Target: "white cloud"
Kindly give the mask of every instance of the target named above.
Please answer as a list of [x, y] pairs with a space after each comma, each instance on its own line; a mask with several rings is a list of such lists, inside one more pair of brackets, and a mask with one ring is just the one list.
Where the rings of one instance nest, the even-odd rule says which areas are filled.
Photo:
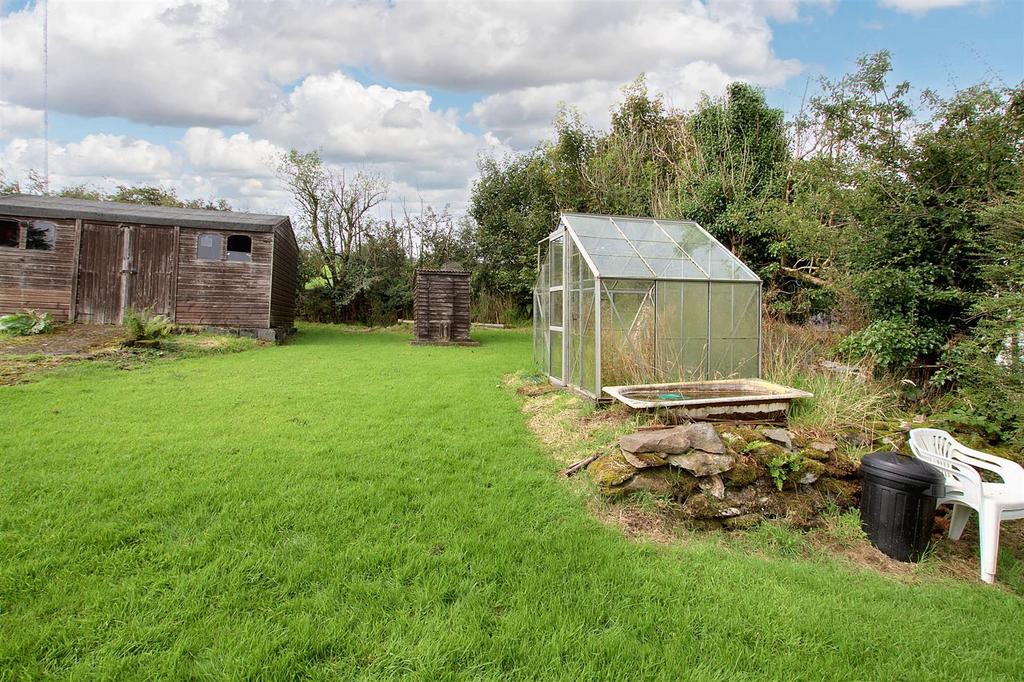
[[43, 111], [1, 101], [0, 102], [0, 140], [7, 139], [19, 135], [41, 133], [43, 125]]
[[[167, 148], [144, 140], [130, 139], [124, 136], [104, 134], [91, 134], [79, 141], [66, 144], [50, 143], [49, 148], [49, 167], [52, 176], [77, 184], [85, 179], [106, 178], [130, 179], [134, 182], [158, 180], [176, 172], [180, 166], [180, 160]], [[15, 138], [6, 145], [2, 158], [3, 167], [13, 177], [26, 174], [30, 170], [39, 170], [43, 169], [44, 144], [41, 138]]]
[[[508, 91], [489, 96], [474, 104], [468, 118], [472, 122], [492, 130], [498, 137], [517, 149], [529, 148], [539, 140], [550, 137], [553, 117], [561, 105], [569, 105], [579, 112], [584, 122], [591, 127], [606, 128], [610, 121], [610, 111], [621, 101], [624, 82], [592, 80], [583, 82], [541, 86]], [[689, 108], [696, 104], [703, 95], [716, 96], [722, 94], [729, 83], [736, 80], [711, 63], [699, 61], [690, 63], [675, 70], [647, 74], [649, 92], [662, 94], [668, 107]]]
[[362, 166], [383, 170], [398, 180], [420, 187], [449, 187], [462, 184], [474, 171], [477, 151], [489, 142], [462, 130], [455, 111], [432, 109], [432, 97], [423, 90], [402, 90], [376, 85], [366, 86], [340, 72], [307, 77], [283, 100], [270, 110], [254, 129], [262, 136], [283, 147], [320, 150], [326, 160], [335, 163]]
[[922, 15], [932, 10], [983, 4], [989, 0], [877, 0], [880, 6], [906, 13]]
[[181, 139], [181, 145], [191, 166], [198, 171], [214, 174], [241, 175], [252, 177], [269, 178], [274, 176], [274, 169], [278, 159], [285, 150], [265, 139], [252, 139], [249, 134], [242, 132], [227, 136], [220, 130], [208, 128], [196, 127], [187, 130]]
[[[76, 2], [49, 0], [49, 105], [53, 110], [89, 116], [113, 116], [150, 123], [169, 124], [241, 124], [253, 122], [266, 103], [277, 95], [277, 89], [266, 76], [266, 60], [250, 45], [225, 45], [219, 34], [229, 6], [224, 1], [193, 5], [178, 1], [163, 4], [151, 3]], [[0, 19], [4, 58], [0, 64], [0, 77], [7, 100], [38, 108], [42, 101], [42, 23], [40, 3]], [[254, 52], [254, 59], [244, 59], [245, 52]]]
[[[592, 81], [627, 82], [641, 72], [673, 71], [693, 62], [710, 62], [734, 77], [762, 83], [800, 69], [796, 61], [779, 59], [772, 53], [770, 20], [794, 20], [800, 3], [795, 0], [712, 0], [707, 4], [694, 0], [635, 3], [530, 2], [410, 1], [313, 5], [295, 0], [271, 3], [234, 3], [221, 0], [146, 2], [77, 2], [50, 0], [50, 105], [55, 110], [76, 114], [117, 116], [148, 123], [215, 126], [253, 124], [282, 97], [282, 88], [305, 77], [354, 67], [395, 82], [455, 90], [490, 91]], [[0, 76], [7, 101], [37, 108], [41, 100], [41, 9], [35, 5], [0, 18], [4, 47]], [[396, 110], [388, 122], [410, 124], [413, 112]]]

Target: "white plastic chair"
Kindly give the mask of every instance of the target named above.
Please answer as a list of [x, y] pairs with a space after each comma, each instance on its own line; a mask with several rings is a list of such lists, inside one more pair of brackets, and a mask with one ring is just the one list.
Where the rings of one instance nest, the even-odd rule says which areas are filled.
[[[938, 500], [938, 504], [952, 504], [953, 508], [949, 530], [949, 539], [959, 540], [973, 508], [979, 515], [980, 555], [980, 575], [984, 582], [993, 583], [996, 575], [999, 544], [1000, 525], [1003, 520], [1024, 518], [1024, 468], [1014, 462], [972, 449], [958, 442], [949, 433], [937, 429], [921, 428], [910, 431], [910, 444], [914, 455], [941, 470], [945, 477], [945, 495]], [[983, 482], [978, 469], [989, 471], [1002, 479], [1002, 483]]]

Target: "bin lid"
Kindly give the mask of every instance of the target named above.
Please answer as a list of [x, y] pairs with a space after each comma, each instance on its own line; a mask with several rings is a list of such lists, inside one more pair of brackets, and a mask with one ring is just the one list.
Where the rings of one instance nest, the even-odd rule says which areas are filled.
[[875, 476], [892, 480], [930, 485], [944, 482], [944, 477], [940, 470], [919, 459], [896, 452], [875, 452], [862, 458], [860, 466], [862, 474], [869, 473]]

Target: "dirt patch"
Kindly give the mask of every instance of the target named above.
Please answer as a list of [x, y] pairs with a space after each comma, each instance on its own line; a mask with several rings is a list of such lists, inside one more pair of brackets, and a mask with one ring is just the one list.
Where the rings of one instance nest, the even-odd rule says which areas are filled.
[[0, 384], [16, 384], [32, 375], [51, 370], [62, 365], [111, 353], [118, 347], [124, 338], [124, 331], [121, 326], [105, 325], [83, 325], [66, 324], [56, 327], [52, 333], [22, 337], [0, 337]]
[[124, 337], [124, 327], [112, 325], [78, 325], [66, 324], [59, 326], [51, 333], [32, 336], [16, 337], [0, 337], [0, 358], [12, 356], [43, 355], [54, 357], [63, 356], [87, 356], [94, 350], [117, 345]]
[[604, 505], [591, 501], [590, 507], [593, 514], [605, 525], [617, 528], [626, 536], [635, 540], [647, 540], [662, 544], [669, 544], [677, 542], [683, 538], [682, 528], [679, 523], [655, 503], [653, 507], [627, 503], [608, 505]]

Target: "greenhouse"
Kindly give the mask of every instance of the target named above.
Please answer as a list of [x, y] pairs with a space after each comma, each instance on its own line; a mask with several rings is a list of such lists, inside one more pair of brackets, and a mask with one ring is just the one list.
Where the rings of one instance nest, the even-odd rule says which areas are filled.
[[604, 386], [733, 378], [759, 378], [760, 371], [761, 329], [761, 281], [747, 266], [695, 222], [562, 213], [558, 228], [538, 245], [538, 276], [534, 292], [534, 360], [553, 383], [570, 387], [592, 397], [600, 397]]

